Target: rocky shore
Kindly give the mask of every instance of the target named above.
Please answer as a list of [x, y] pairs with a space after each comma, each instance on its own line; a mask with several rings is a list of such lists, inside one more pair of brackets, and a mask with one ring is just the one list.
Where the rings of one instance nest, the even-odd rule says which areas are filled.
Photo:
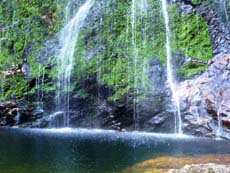
[[215, 164], [209, 163], [211, 164], [203, 164], [191, 165], [187, 165], [180, 169], [175, 170], [171, 170], [167, 173], [229, 173], [230, 171], [230, 167], [229, 165], [225, 165]]
[[142, 162], [133, 165], [133, 166], [129, 167], [121, 172], [124, 173], [132, 173], [135, 171], [139, 173], [229, 173], [230, 171], [230, 164], [229, 166], [230, 156], [228, 155], [202, 155], [198, 156], [166, 156], [156, 157], [151, 159], [151, 158]]
[[[147, 63], [146, 76], [145, 87], [149, 89], [147, 94], [142, 85], [138, 86], [138, 92], [144, 94], [136, 95], [131, 92], [122, 94], [119, 98], [109, 98], [115, 92], [112, 87], [105, 84], [99, 84], [97, 80], [97, 74], [91, 74], [89, 78], [83, 78], [81, 82], [75, 85], [73, 90], [70, 94], [70, 127], [96, 128], [113, 129], [121, 131], [130, 130], [136, 130], [152, 132], [170, 133], [174, 133], [175, 127], [175, 117], [176, 109], [171, 98], [172, 94], [167, 83], [166, 70], [165, 66], [160, 61], [159, 57], [152, 56]], [[208, 68], [188, 78], [178, 75], [177, 89], [177, 93], [180, 99], [181, 111], [183, 126], [183, 130], [185, 134], [200, 136], [216, 137], [230, 139], [230, 37], [229, 22], [219, 10], [218, 4], [214, 0], [211, 4], [206, 1], [199, 1], [195, 4], [190, 0], [171, 0], [170, 3], [175, 5], [179, 14], [196, 14], [206, 21], [211, 42], [213, 49], [213, 58], [205, 62], [199, 61], [196, 63], [203, 63]], [[55, 90], [51, 91], [42, 91], [43, 105], [43, 109], [28, 100], [34, 100], [40, 92], [36, 91], [30, 95], [31, 99], [21, 101], [13, 99], [8, 99], [8, 101], [0, 102], [0, 126], [9, 126], [32, 127], [46, 128], [51, 126], [56, 123], [56, 127], [62, 127], [61, 121], [63, 118], [63, 112], [55, 112], [54, 104], [55, 100]], [[187, 63], [189, 58], [182, 53], [175, 58], [181, 59], [175, 63], [175, 71], [182, 65]], [[102, 4], [97, 4], [97, 12], [93, 16], [93, 21], [97, 21], [101, 14], [98, 10], [105, 2], [101, 2]], [[31, 88], [36, 87], [36, 78], [24, 82]], [[47, 74], [43, 73], [42, 80], [46, 84], [50, 83], [53, 79], [49, 78]], [[96, 40], [98, 36], [96, 30], [92, 37]], [[98, 51], [104, 51], [107, 45], [103, 45]], [[22, 73], [16, 69], [12, 72]], [[89, 20], [86, 25], [92, 25]], [[51, 69], [53, 65], [49, 65], [47, 68]], [[53, 48], [48, 48], [49, 52]], [[194, 59], [200, 57], [190, 57]], [[46, 55], [41, 52], [44, 57]], [[86, 36], [91, 38], [91, 35]]]

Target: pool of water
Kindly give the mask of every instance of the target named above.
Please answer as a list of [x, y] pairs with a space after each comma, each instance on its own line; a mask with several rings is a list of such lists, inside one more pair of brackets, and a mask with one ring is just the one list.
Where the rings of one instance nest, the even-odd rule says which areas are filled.
[[119, 132], [93, 129], [95, 130], [79, 129], [48, 129], [44, 130], [38, 129], [0, 128], [0, 173], [79, 173], [119, 173], [131, 166], [142, 162], [151, 158], [155, 158], [165, 156], [173, 156], [173, 157], [215, 154], [230, 154], [230, 142], [222, 140], [217, 140], [205, 138], [198, 138], [186, 136], [159, 134], [136, 132]]

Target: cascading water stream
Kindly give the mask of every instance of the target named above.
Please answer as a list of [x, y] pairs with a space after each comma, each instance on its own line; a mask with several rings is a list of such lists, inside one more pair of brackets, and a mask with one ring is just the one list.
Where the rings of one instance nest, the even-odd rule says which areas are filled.
[[[97, 86], [98, 98], [98, 103], [100, 102], [101, 96], [100, 85], [102, 82], [102, 66], [101, 68], [102, 64], [102, 56], [99, 52], [97, 55], [97, 80], [98, 88]], [[103, 19], [101, 16], [100, 21], [100, 28], [102, 27], [103, 23]], [[101, 45], [101, 40], [99, 41], [100, 43]]]
[[217, 112], [217, 116], [218, 126], [216, 131], [216, 135], [217, 139], [221, 139], [220, 138], [222, 134], [222, 125], [220, 112], [220, 108], [218, 108]]
[[[140, 8], [141, 18], [141, 22], [143, 26], [142, 26], [143, 28], [142, 33], [143, 37], [142, 35], [143, 41], [142, 39], [142, 44], [145, 50], [147, 46], [146, 42], [147, 44], [147, 29], [148, 21], [147, 23], [146, 19], [148, 16], [148, 11], [147, 13], [148, 7], [148, 1], [146, 0], [141, 0], [140, 5], [139, 3]], [[145, 77], [147, 72], [146, 71], [147, 68], [146, 65], [147, 64], [149, 63], [145, 60], [147, 59], [143, 59], [142, 62], [142, 73], [141, 80], [142, 86], [146, 87], [146, 82]]]
[[136, 0], [132, 0], [131, 13], [131, 20], [132, 36], [132, 46], [133, 50], [134, 72], [134, 91], [133, 108], [133, 117], [135, 129], [136, 129], [137, 119], [137, 104], [138, 100], [137, 95], [138, 95], [137, 84], [137, 65], [138, 51], [136, 43]]
[[[3, 74], [3, 76], [0, 80], [0, 93], [1, 91], [0, 98], [0, 102], [3, 100], [4, 96], [4, 91], [3, 87], [4, 85], [5, 77]], [[0, 40], [0, 53], [2, 50], [2, 42], [1, 44], [2, 40], [2, 37]]]
[[219, 0], [221, 10], [224, 14], [227, 21], [229, 20], [227, 9], [226, 4], [226, 0]]
[[38, 77], [36, 79], [36, 85], [37, 99], [36, 97], [38, 105], [37, 109], [43, 109], [43, 101], [44, 93], [43, 88], [44, 88], [45, 72], [45, 67], [39, 67], [38, 73]]
[[[83, 24], [91, 7], [93, 6], [94, 2], [94, 0], [87, 0], [79, 9], [77, 13], [73, 18], [66, 22], [67, 23], [61, 31], [60, 30], [59, 37], [60, 49], [57, 56], [58, 72], [58, 82], [57, 80], [58, 87], [56, 104], [57, 108], [57, 111], [62, 111], [64, 114], [64, 126], [69, 126], [69, 113], [70, 85], [70, 79], [73, 66], [74, 62], [74, 54], [75, 46], [77, 42], [79, 31]], [[67, 12], [66, 20], [70, 19], [70, 14], [71, 13]], [[65, 10], [69, 11], [70, 6], [68, 2], [67, 9]]]
[[175, 133], [182, 134], [183, 134], [182, 126], [182, 122], [180, 110], [180, 103], [178, 95], [176, 93], [175, 85], [173, 75], [173, 71], [171, 62], [172, 60], [171, 50], [170, 41], [170, 33], [171, 33], [169, 25], [169, 18], [167, 8], [167, 0], [161, 0], [162, 4], [163, 16], [164, 16], [166, 32], [166, 47], [167, 65], [167, 77], [170, 88], [172, 92], [172, 98], [175, 103], [175, 104], [177, 108], [177, 113], [175, 116]]
[[[133, 102], [133, 117], [134, 125], [135, 129], [137, 129], [138, 119], [138, 105], [139, 99], [140, 89], [141, 83], [143, 87], [145, 85], [145, 81], [146, 63], [145, 59], [140, 60], [139, 51], [139, 46], [145, 47], [147, 38], [146, 31], [146, 25], [145, 27], [146, 22], [143, 18], [147, 16], [147, 9], [148, 5], [147, 0], [142, 0], [138, 1], [136, 0], [132, 0], [131, 7], [131, 19], [130, 17], [131, 23], [131, 41], [132, 49], [131, 47], [132, 53], [132, 59], [129, 60], [133, 62], [133, 66], [131, 68], [134, 71], [131, 71], [131, 75], [129, 73], [129, 77], [130, 76], [134, 75], [133, 82], [134, 93]], [[128, 26], [129, 20], [127, 20], [126, 38], [126, 42], [128, 42], [128, 38], [129, 28]], [[139, 40], [137, 33], [141, 31], [142, 40]], [[140, 29], [138, 25], [139, 21], [141, 23], [141, 27]], [[142, 69], [138, 68], [138, 67], [141, 62]], [[128, 66], [129, 70], [130, 71], [130, 66], [129, 68]], [[140, 77], [140, 73], [142, 74]]]

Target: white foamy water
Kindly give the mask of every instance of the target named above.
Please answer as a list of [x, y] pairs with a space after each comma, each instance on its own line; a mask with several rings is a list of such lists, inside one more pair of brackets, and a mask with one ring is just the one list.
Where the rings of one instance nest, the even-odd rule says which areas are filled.
[[175, 133], [182, 134], [183, 134], [182, 126], [182, 122], [180, 110], [180, 101], [178, 95], [176, 94], [175, 83], [173, 76], [173, 70], [171, 61], [172, 61], [171, 49], [170, 42], [170, 33], [171, 33], [169, 25], [169, 18], [167, 8], [167, 0], [162, 0], [162, 8], [165, 22], [166, 32], [166, 47], [167, 65], [167, 77], [170, 88], [172, 92], [172, 96], [173, 102], [174, 102], [176, 107], [177, 107], [177, 111], [175, 119], [176, 128], [175, 126]]
[[[73, 69], [74, 62], [75, 56], [74, 58], [74, 53], [75, 47], [77, 42], [80, 29], [83, 25], [88, 13], [89, 13], [90, 8], [94, 5], [94, 0], [87, 0], [79, 9], [76, 15], [71, 18], [60, 32], [59, 34], [59, 38], [60, 50], [59, 50], [57, 55], [58, 73], [58, 82], [57, 103], [57, 111], [63, 111], [65, 115], [64, 122], [64, 126], [68, 127], [69, 125], [69, 106], [70, 92], [69, 94], [70, 88], [70, 83], [71, 73]], [[70, 17], [70, 14], [68, 11], [66, 18], [67, 21]], [[66, 8], [71, 8], [72, 7], [68, 4]], [[64, 10], [69, 11], [69, 9]]]

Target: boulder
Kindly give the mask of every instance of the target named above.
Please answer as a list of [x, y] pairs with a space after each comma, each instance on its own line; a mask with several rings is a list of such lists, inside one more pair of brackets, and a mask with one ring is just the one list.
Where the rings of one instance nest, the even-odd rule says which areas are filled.
[[10, 126], [21, 125], [21, 124], [33, 121], [42, 117], [43, 113], [43, 111], [41, 110], [39, 110], [33, 105], [22, 103], [18, 103], [14, 101], [7, 101], [0, 103], [0, 126]]
[[0, 104], [0, 116], [1, 122], [0, 120], [0, 125], [13, 125], [15, 121], [14, 119], [16, 116], [18, 111], [18, 107], [16, 103], [12, 101], [7, 101]]

